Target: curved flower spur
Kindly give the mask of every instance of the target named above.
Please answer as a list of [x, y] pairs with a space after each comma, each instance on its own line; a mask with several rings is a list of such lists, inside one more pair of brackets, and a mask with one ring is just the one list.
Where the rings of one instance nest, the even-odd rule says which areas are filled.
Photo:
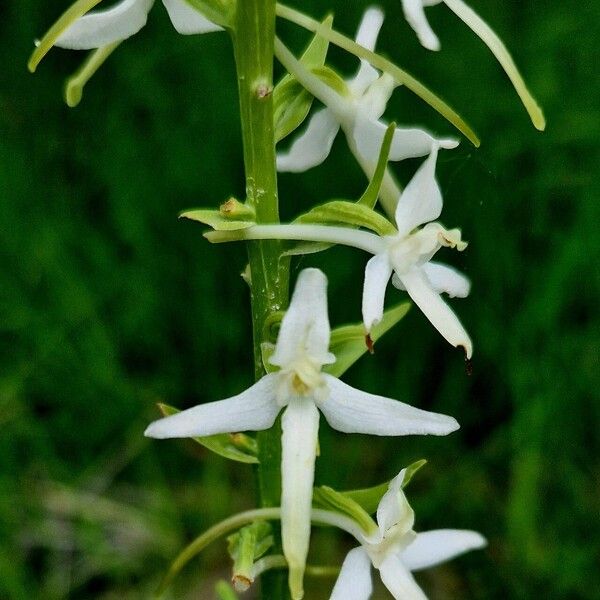
[[274, 352], [269, 361], [281, 370], [266, 375], [248, 389], [235, 397], [194, 407], [177, 414], [154, 422], [147, 429], [144, 435], [156, 438], [177, 438], [214, 435], [218, 433], [265, 430], [271, 427], [280, 411], [285, 408], [282, 419], [282, 481], [281, 514], [283, 550], [289, 566], [290, 589], [294, 600], [303, 598], [303, 578], [310, 535], [311, 503], [318, 438], [319, 410], [332, 428], [347, 433], [359, 433], [383, 436], [395, 436], [417, 434], [447, 435], [458, 428], [458, 423], [451, 417], [421, 410], [391, 399], [362, 392], [321, 371], [323, 365], [335, 362], [335, 356], [329, 352], [330, 328], [327, 310], [326, 277], [319, 269], [305, 269], [300, 273], [289, 308], [283, 319]]
[[425, 12], [425, 8], [443, 3], [475, 33], [491, 51], [503, 68], [513, 85], [530, 116], [535, 127], [539, 130], [545, 130], [545, 119], [541, 109], [529, 91], [518, 69], [504, 43], [484, 20], [462, 0], [400, 0], [406, 20], [415, 32], [422, 46], [430, 50], [437, 51], [441, 49], [440, 41], [428, 22]]
[[486, 544], [485, 538], [475, 531], [446, 529], [417, 533], [413, 530], [414, 513], [407, 500], [402, 488], [406, 483], [408, 469], [404, 469], [390, 483], [387, 491], [381, 499], [377, 509], [377, 526], [373, 522], [372, 532], [366, 532], [357, 538], [361, 545], [348, 553], [333, 591], [330, 600], [368, 600], [372, 594], [371, 566], [378, 570], [383, 583], [396, 600], [426, 600], [426, 596], [410, 573], [440, 564], [471, 550], [483, 548]]

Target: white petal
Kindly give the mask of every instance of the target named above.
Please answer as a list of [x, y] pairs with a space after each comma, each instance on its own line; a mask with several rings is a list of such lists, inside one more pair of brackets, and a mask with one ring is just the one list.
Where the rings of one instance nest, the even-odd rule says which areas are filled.
[[480, 534], [475, 531], [446, 529], [444, 530], [435, 530], [417, 534], [415, 539], [401, 554], [402, 562], [412, 571], [428, 568], [452, 559], [468, 551], [482, 548], [487, 545], [486, 539]]
[[438, 51], [441, 46], [438, 38], [431, 28], [427, 20], [424, 9], [423, 0], [401, 0], [405, 17], [409, 24], [415, 32], [421, 44], [426, 48], [430, 50]]
[[382, 73], [366, 90], [358, 102], [359, 110], [365, 115], [374, 119], [379, 119], [384, 113], [394, 90], [398, 85], [392, 77], [386, 73]]
[[419, 168], [402, 193], [396, 209], [395, 218], [399, 233], [406, 235], [416, 227], [437, 219], [441, 213], [443, 204], [442, 194], [435, 176], [438, 147], [434, 145], [429, 156]]
[[377, 510], [377, 520], [382, 536], [388, 530], [396, 525], [400, 525], [400, 530], [405, 533], [411, 530], [414, 524], [414, 512], [410, 506], [402, 489], [402, 486], [407, 469], [403, 469], [390, 483], [388, 489], [380, 501]]
[[[372, 51], [374, 50], [381, 27], [383, 23], [384, 15], [382, 11], [375, 7], [370, 7], [364, 14], [355, 39], [356, 43]], [[379, 76], [378, 71], [365, 60], [361, 60], [359, 70], [353, 79], [348, 82], [351, 92], [357, 96], [361, 96], [364, 92]]]
[[153, 4], [154, 0], [124, 0], [109, 9], [91, 12], [81, 17], [58, 38], [54, 45], [59, 47], [73, 49], [93, 49], [125, 39], [137, 33], [146, 23], [148, 13]]
[[[422, 266], [429, 282], [435, 291], [439, 293], [446, 293], [451, 297], [458, 297], [462, 298], [467, 297], [470, 292], [471, 283], [469, 279], [461, 273], [453, 268], [433, 261], [429, 261]], [[395, 272], [392, 278], [392, 284], [399, 290], [406, 291], [406, 288]]]
[[372, 51], [374, 50], [376, 45], [378, 36], [384, 20], [384, 14], [382, 10], [376, 7], [369, 7], [364, 13], [355, 38], [356, 43]]
[[347, 433], [362, 433], [383, 436], [390, 436], [419, 434], [446, 435], [459, 428], [458, 424], [454, 418], [436, 413], [421, 410], [392, 399], [366, 393], [351, 387], [333, 376], [324, 374], [329, 390], [329, 397], [318, 405], [329, 424], [335, 429]]
[[281, 520], [283, 551], [289, 566], [289, 584], [293, 599], [302, 598], [303, 586], [303, 577], [309, 544], [311, 527], [311, 510], [316, 453], [318, 438], [319, 414], [314, 402], [309, 398], [295, 398], [290, 401], [282, 417], [282, 477]]
[[339, 129], [339, 125], [332, 111], [326, 108], [318, 111], [311, 118], [305, 131], [298, 137], [294, 141], [288, 152], [277, 154], [277, 169], [281, 172], [302, 172], [321, 164], [329, 154], [335, 138]]
[[[389, 160], [395, 161], [424, 156], [430, 154], [433, 145], [437, 143], [440, 147], [449, 149], [458, 146], [458, 141], [451, 139], [437, 140], [425, 131], [417, 128], [397, 128], [394, 134], [390, 150]], [[361, 159], [372, 165], [376, 163], [387, 128], [386, 125], [363, 112], [359, 111], [356, 117], [353, 129], [351, 133], [350, 146], [355, 148]]]
[[370, 558], [361, 546], [350, 551], [347, 555], [344, 561], [339, 575], [329, 600], [368, 600], [372, 594], [371, 565]]
[[181, 34], [199, 34], [223, 30], [221, 27], [210, 21], [188, 3], [184, 0], [162, 0], [172, 23], [177, 32]]
[[363, 319], [367, 332], [370, 332], [372, 327], [381, 321], [383, 316], [385, 293], [392, 271], [387, 252], [373, 257], [368, 261], [365, 271], [365, 278], [363, 291], [362, 308]]
[[388, 590], [396, 600], [427, 600], [427, 598], [416, 582], [410, 572], [403, 564], [397, 554], [390, 554], [384, 560], [379, 568], [382, 581]]
[[176, 414], [156, 421], [150, 424], [144, 434], [148, 437], [163, 439], [168, 438], [201, 437], [221, 433], [226, 433], [244, 431], [257, 431], [271, 428], [280, 409], [275, 400], [275, 389], [277, 382], [277, 377], [274, 373], [266, 376], [239, 395], [223, 400], [199, 405]]
[[330, 327], [327, 309], [327, 278], [320, 269], [309, 268], [302, 271], [298, 277], [289, 307], [282, 321], [274, 353], [270, 359], [271, 364], [283, 367], [299, 359], [308, 358], [321, 365], [335, 362], [335, 357], [328, 352], [330, 337]]
[[430, 261], [422, 267], [432, 287], [438, 292], [442, 292], [446, 293], [451, 297], [458, 297], [462, 298], [467, 297], [470, 291], [470, 280], [452, 267], [435, 262]]
[[432, 324], [450, 344], [456, 347], [463, 347], [467, 358], [471, 358], [473, 349], [471, 340], [458, 318], [449, 306], [444, 302], [439, 294], [433, 288], [421, 267], [415, 267], [407, 273], [401, 275], [400, 279], [413, 300]]

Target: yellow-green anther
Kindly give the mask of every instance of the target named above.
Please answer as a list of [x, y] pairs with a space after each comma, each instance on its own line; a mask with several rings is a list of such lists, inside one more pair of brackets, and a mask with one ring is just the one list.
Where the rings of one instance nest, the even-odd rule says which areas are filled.
[[535, 127], [542, 132], [545, 128], [546, 124], [544, 113], [529, 91], [515, 63], [503, 42], [484, 20], [474, 11], [461, 0], [444, 0], [445, 4], [485, 43], [500, 63], [513, 84]]
[[77, 72], [67, 80], [65, 88], [65, 101], [69, 107], [76, 107], [81, 101], [84, 87], [115, 49], [120, 45], [121, 41], [117, 41], [92, 51]]
[[474, 146], [480, 147], [480, 140], [470, 126], [447, 104], [425, 86], [405, 71], [381, 56], [367, 49], [335, 30], [324, 26], [318, 21], [288, 6], [278, 3], [275, 8], [278, 16], [296, 24], [312, 32], [317, 33], [335, 45], [368, 62], [374, 67], [389, 74], [397, 84], [404, 85], [428, 104], [466, 136]]
[[68, 29], [73, 23], [101, 2], [103, 0], [77, 0], [74, 4], [70, 6], [52, 26], [38, 43], [36, 43], [36, 47], [29, 60], [28, 65], [29, 71], [33, 73], [44, 56], [48, 53], [62, 33]]

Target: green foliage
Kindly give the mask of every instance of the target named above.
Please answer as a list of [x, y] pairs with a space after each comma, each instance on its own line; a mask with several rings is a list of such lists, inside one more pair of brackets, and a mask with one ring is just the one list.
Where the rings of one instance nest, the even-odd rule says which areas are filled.
[[[0, 126], [0, 423], [0, 597], [14, 599], [147, 598], [177, 551], [198, 532], [240, 508], [254, 505], [253, 478], [247, 466], [209, 458], [195, 445], [145, 441], [141, 435], [160, 401], [184, 407], [238, 393], [252, 380], [246, 285], [237, 275], [247, 264], [242, 244], [211, 246], [200, 236], [197, 225], [176, 220], [179, 211], [209, 198], [244, 197], [233, 62], [226, 34], [178, 37], [157, 4], [143, 33], [120, 45], [88, 84], [81, 104], [72, 111], [61, 102], [62, 81], [78, 67], [83, 56], [53, 49], [32, 78], [24, 67], [33, 42], [68, 4], [8, 0], [1, 23]], [[451, 301], [475, 340], [474, 374], [467, 378], [461, 361], [415, 309], [377, 344], [377, 352], [347, 374], [356, 386], [458, 417], [462, 430], [444, 439], [376, 440], [331, 433], [323, 423], [317, 483], [345, 490], [392, 478], [400, 466], [424, 455], [430, 464], [410, 486], [418, 528], [459, 527], [478, 529], [490, 539], [490, 549], [418, 576], [433, 599], [442, 585], [453, 597], [486, 599], [591, 598], [599, 587], [597, 482], [600, 471], [597, 336], [599, 186], [597, 180], [600, 84], [592, 68], [597, 45], [589, 25], [600, 20], [598, 3], [580, 3], [576, 12], [565, 2], [502, 4], [489, 0], [471, 2], [503, 37], [549, 118], [546, 134], [534, 132], [504, 75], [479, 41], [441, 6], [426, 9], [442, 38], [443, 51], [433, 54], [421, 49], [402, 19], [398, 0], [384, 1], [387, 17], [379, 47], [408, 67], [472, 121], [484, 142], [479, 152], [466, 146], [440, 155], [439, 179], [445, 196], [443, 223], [460, 226], [471, 246], [454, 260], [474, 282], [470, 299]], [[367, 184], [340, 141], [324, 165], [302, 176], [284, 174], [279, 182], [284, 220], [332, 197], [357, 198]], [[301, 260], [327, 270], [333, 325], [358, 321], [364, 254], [336, 249]], [[408, 125], [422, 123], [437, 134], [455, 134], [441, 119], [400, 88], [389, 108], [388, 116]], [[174, 597], [214, 597], [213, 589], [198, 572], [218, 572], [226, 552], [217, 546], [181, 579]], [[336, 28], [352, 35], [364, 5], [308, 0], [301, 7], [315, 15], [336, 9]], [[315, 541], [313, 551], [335, 565], [346, 550], [337, 536]], [[302, 48], [308, 37], [286, 26], [279, 34]], [[419, 162], [410, 161], [393, 168], [405, 184]], [[350, 74], [358, 63], [332, 52], [333, 59]], [[309, 598], [328, 598], [321, 581], [306, 592]], [[390, 288], [387, 301], [392, 305], [405, 297]]]
[[[313, 96], [307, 91], [303, 87], [293, 75], [287, 73], [275, 87], [273, 91], [275, 135], [275, 141], [278, 142], [286, 137], [300, 126], [307, 116], [313, 103]], [[301, 56], [300, 60], [305, 67], [312, 69], [322, 68], [325, 62], [329, 45], [328, 41], [321, 36], [315, 35]], [[328, 16], [322, 22], [324, 26], [331, 29], [334, 17]], [[328, 83], [332, 78], [328, 77]], [[330, 72], [325, 70], [326, 74]]]
[[[378, 485], [369, 488], [354, 490], [343, 491], [342, 494], [360, 505], [368, 514], [372, 514], [376, 512], [379, 502], [388, 489], [390, 481], [387, 481]], [[422, 468], [426, 464], [427, 460], [421, 460], [413, 463], [407, 467], [402, 486], [404, 488], [409, 484], [416, 472]]]

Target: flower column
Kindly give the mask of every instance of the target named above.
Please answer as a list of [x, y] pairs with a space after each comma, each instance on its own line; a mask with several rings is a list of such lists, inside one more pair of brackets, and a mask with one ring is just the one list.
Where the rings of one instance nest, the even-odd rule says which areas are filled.
[[[232, 34], [236, 64], [240, 102], [240, 110], [244, 155], [247, 201], [255, 210], [257, 223], [274, 223], [279, 222], [272, 95], [275, 22], [275, 0], [243, 0], [237, 3], [235, 22]], [[260, 347], [266, 319], [272, 314], [283, 309], [287, 305], [289, 276], [288, 261], [279, 261], [281, 241], [260, 241], [248, 243], [254, 348], [254, 367], [256, 381], [265, 374]], [[258, 433], [259, 457], [258, 478], [261, 506], [279, 506], [281, 493], [281, 427], [279, 421], [269, 430]], [[288, 598], [286, 577], [283, 573], [267, 574], [262, 577], [262, 594], [264, 599], [277, 600]]]

